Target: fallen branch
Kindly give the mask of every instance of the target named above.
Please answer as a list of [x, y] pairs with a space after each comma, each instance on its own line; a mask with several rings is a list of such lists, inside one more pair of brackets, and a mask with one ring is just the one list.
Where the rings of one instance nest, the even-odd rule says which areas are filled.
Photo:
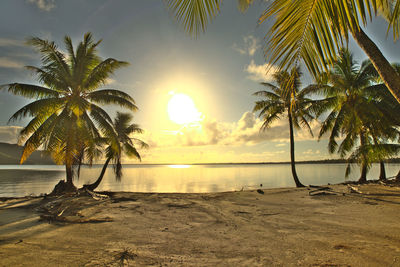
[[101, 200], [109, 198], [109, 196], [97, 193], [94, 192], [89, 190], [90, 189], [85, 188], [85, 190], [93, 199], [97, 200]]
[[349, 185], [347, 185], [350, 193], [364, 194], [362, 193], [364, 192], [362, 192], [356, 187]]

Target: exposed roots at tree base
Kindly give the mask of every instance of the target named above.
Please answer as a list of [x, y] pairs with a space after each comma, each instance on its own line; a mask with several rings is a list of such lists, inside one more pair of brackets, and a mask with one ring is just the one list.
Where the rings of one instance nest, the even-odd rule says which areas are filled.
[[[112, 218], [87, 218], [80, 213], [87, 206], [95, 205], [93, 200], [100, 201], [109, 199], [109, 196], [93, 192], [86, 187], [84, 187], [77, 189], [74, 185], [66, 183], [64, 180], [60, 180], [51, 193], [44, 196], [43, 203], [37, 210], [41, 213], [40, 217], [41, 219], [50, 223], [56, 222], [65, 223], [99, 223], [112, 221]], [[93, 214], [89, 217], [95, 216]]]
[[103, 195], [92, 192], [86, 189], [77, 189], [73, 192], [60, 194], [61, 195], [49, 195], [44, 198], [41, 205], [37, 209], [41, 214], [40, 219], [49, 223], [95, 223], [110, 222], [114, 219], [107, 217], [99, 218], [97, 213], [88, 212], [87, 208], [97, 205], [98, 201], [106, 201], [110, 198], [106, 195]]
[[74, 193], [78, 190], [77, 189], [73, 184], [66, 183], [64, 180], [60, 180], [55, 186], [53, 190], [49, 195], [62, 195], [68, 193]]

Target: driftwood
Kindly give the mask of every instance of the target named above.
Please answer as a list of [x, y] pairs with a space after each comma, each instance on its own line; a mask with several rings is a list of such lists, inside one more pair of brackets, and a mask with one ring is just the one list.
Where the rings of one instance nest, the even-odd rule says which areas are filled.
[[352, 186], [348, 184], [347, 186], [348, 186], [349, 193], [353, 193], [362, 194], [364, 193], [360, 191], [357, 187], [353, 186]]
[[329, 195], [336, 195], [336, 192], [333, 192], [333, 189], [329, 187], [325, 187], [312, 185], [309, 185], [310, 188], [314, 188], [313, 190], [309, 191], [309, 196]]
[[90, 189], [85, 188], [85, 192], [87, 192], [93, 199], [98, 200], [108, 199], [109, 197], [109, 196], [102, 194], [96, 193], [92, 191], [88, 190]]

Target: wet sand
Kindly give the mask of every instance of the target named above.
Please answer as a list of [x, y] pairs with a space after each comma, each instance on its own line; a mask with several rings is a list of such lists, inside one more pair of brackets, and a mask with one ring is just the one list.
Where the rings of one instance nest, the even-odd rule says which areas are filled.
[[350, 193], [346, 185], [329, 186], [333, 191], [310, 196], [311, 189], [284, 188], [263, 190], [264, 194], [253, 191], [199, 194], [110, 193], [108, 198], [97, 200], [87, 195], [56, 198], [25, 198], [4, 200], [0, 202], [0, 266], [217, 266], [400, 266], [400, 188], [369, 184], [357, 187], [361, 193]]

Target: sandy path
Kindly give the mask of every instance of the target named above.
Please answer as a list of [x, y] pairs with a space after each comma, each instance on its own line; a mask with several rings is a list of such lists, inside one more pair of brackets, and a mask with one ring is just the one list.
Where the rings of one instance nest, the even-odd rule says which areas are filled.
[[[86, 218], [97, 219], [112, 218], [113, 222], [93, 223], [55, 223], [39, 222], [38, 214], [34, 210], [42, 200], [36, 199], [9, 200], [0, 205], [0, 266], [118, 266], [122, 264], [126, 266], [180, 266], [318, 266], [400, 266], [400, 189], [367, 184], [359, 189], [370, 194], [368, 199], [354, 194], [319, 196], [309, 196], [307, 189], [267, 189], [263, 195], [253, 191], [207, 194], [157, 194], [117, 193], [110, 199], [97, 201], [85, 196], [62, 202], [67, 208], [63, 215], [72, 219]], [[336, 192], [347, 192], [347, 186], [332, 186]]]

